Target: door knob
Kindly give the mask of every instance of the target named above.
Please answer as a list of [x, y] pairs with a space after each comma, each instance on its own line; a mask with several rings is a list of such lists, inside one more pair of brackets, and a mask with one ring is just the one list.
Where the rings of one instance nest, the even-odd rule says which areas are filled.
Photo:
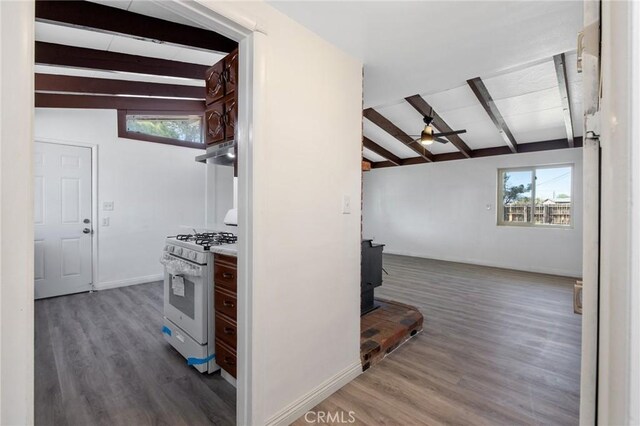
[[83, 220], [83, 223], [87, 224], [90, 223], [90, 219], [86, 218]]
[[82, 232], [85, 234], [88, 234], [92, 231], [88, 228], [84, 228]]

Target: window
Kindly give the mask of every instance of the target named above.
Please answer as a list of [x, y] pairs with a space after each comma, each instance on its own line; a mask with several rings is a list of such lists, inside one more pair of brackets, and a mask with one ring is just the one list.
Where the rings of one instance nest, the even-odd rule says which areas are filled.
[[502, 169], [498, 171], [499, 184], [498, 225], [561, 226], [572, 226], [572, 165], [561, 165], [559, 166], [550, 166], [510, 169]]
[[205, 148], [203, 125], [203, 115], [199, 113], [185, 112], [132, 111], [126, 110], [118, 110], [118, 137], [141, 140], [197, 148]]

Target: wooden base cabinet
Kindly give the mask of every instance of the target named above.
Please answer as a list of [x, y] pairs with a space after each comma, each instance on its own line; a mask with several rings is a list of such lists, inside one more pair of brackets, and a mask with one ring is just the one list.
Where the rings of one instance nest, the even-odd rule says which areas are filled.
[[215, 347], [217, 364], [230, 375], [236, 379], [237, 366], [237, 257], [215, 254], [214, 259], [214, 279], [215, 291], [214, 295], [215, 317]]

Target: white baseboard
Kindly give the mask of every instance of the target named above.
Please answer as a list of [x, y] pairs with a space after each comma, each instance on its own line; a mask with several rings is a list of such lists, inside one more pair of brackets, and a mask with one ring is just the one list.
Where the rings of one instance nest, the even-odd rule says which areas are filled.
[[99, 283], [94, 286], [94, 290], [99, 290], [97, 291], [127, 286], [147, 283], [151, 282], [160, 281], [164, 279], [164, 274], [157, 274], [148, 276], [136, 277], [127, 279], [110, 281]]
[[495, 262], [477, 259], [461, 258], [446, 256], [437, 256], [409, 251], [399, 250], [392, 250], [385, 248], [384, 253], [389, 254], [429, 259], [446, 261], [450, 262], [461, 263], [505, 269], [561, 276], [566, 277], [577, 278], [583, 276], [581, 271], [566, 270], [554, 268], [540, 267], [536, 265], [525, 265], [521, 264], [516, 266], [499, 262]]
[[303, 415], [309, 410], [318, 404], [362, 373], [362, 368], [361, 361], [359, 360], [353, 364], [324, 382], [308, 393], [292, 403], [276, 414], [265, 423], [270, 426], [283, 425], [288, 425], [292, 423]]

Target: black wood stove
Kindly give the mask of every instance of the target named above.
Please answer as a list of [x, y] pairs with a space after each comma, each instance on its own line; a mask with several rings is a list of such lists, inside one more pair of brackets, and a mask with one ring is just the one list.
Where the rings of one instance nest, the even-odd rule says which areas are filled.
[[382, 270], [383, 272], [382, 260], [383, 244], [375, 244], [370, 240], [363, 240], [361, 243], [361, 316], [377, 308], [374, 302], [374, 288], [382, 285]]

